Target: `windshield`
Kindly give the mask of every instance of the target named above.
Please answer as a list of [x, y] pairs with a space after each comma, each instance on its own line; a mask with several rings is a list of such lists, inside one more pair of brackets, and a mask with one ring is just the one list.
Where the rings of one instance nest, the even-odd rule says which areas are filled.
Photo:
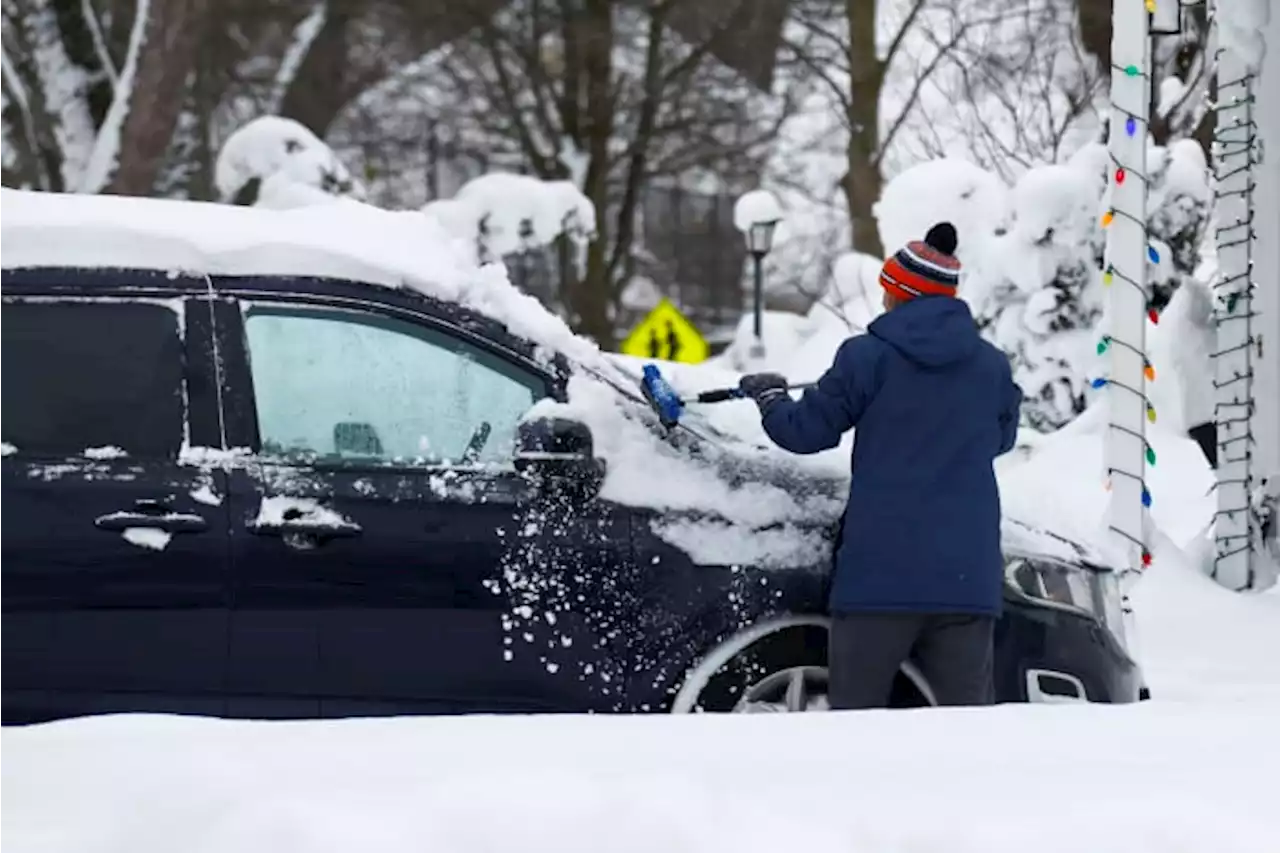
[[[610, 360], [608, 373], [579, 365], [586, 372], [609, 385], [621, 395], [633, 404], [649, 410], [650, 406], [641, 393], [641, 374], [639, 368], [633, 371], [629, 365], [623, 365], [614, 360]], [[716, 427], [696, 411], [686, 408], [681, 413], [677, 428], [685, 431], [701, 439], [722, 445], [740, 446], [746, 443], [743, 438], [724, 431]], [[678, 392], [683, 390], [677, 387]]]

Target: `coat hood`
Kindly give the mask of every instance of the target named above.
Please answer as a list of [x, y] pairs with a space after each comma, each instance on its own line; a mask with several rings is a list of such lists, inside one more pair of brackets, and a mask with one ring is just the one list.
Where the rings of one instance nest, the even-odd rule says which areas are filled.
[[892, 346], [908, 359], [924, 367], [938, 368], [966, 360], [973, 355], [981, 340], [973, 317], [967, 304], [958, 298], [936, 297], [922, 297], [900, 305], [877, 318], [867, 328], [870, 334]]

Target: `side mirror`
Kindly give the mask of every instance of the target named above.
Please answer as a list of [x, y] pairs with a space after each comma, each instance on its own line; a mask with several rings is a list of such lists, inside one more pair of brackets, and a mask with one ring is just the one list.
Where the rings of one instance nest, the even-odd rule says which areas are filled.
[[593, 437], [588, 425], [575, 420], [563, 418], [538, 418], [521, 423], [517, 429], [514, 463], [517, 470], [545, 488], [573, 492], [581, 496], [594, 496], [602, 484], [606, 468], [604, 460], [595, 458]]

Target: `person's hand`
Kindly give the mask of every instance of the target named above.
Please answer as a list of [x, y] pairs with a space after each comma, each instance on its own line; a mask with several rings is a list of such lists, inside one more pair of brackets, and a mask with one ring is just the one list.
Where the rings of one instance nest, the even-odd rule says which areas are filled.
[[739, 381], [739, 387], [744, 395], [754, 400], [763, 414], [769, 405], [779, 400], [787, 394], [788, 381], [784, 376], [774, 373], [745, 374]]

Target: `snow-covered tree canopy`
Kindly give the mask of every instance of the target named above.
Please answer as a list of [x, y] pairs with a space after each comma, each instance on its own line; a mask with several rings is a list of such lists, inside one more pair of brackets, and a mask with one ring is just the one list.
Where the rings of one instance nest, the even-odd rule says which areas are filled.
[[584, 247], [596, 234], [595, 208], [570, 180], [543, 181], [529, 176], [496, 172], [481, 176], [466, 183], [453, 198], [430, 202], [423, 209], [460, 237], [474, 241], [478, 261], [484, 263], [549, 245], [563, 234], [577, 247]]
[[262, 116], [249, 122], [228, 138], [218, 158], [215, 170], [215, 183], [221, 200], [225, 202], [274, 208], [286, 208], [333, 201], [337, 197], [362, 198], [363, 189], [329, 147], [306, 127], [291, 119], [274, 116]]

